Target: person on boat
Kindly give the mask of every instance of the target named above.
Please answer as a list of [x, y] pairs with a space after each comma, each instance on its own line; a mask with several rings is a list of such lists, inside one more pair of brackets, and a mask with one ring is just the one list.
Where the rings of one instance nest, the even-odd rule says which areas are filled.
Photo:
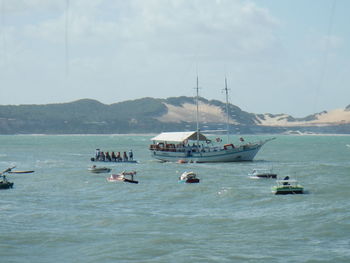
[[119, 163], [122, 159], [119, 151], [116, 157], [116, 158]]
[[123, 161], [128, 161], [128, 158], [126, 152], [124, 152], [123, 155]]
[[[282, 180], [287, 181], [289, 180], [289, 176], [287, 176]], [[287, 182], [283, 182], [283, 185], [289, 185], [289, 183]]]
[[3, 178], [2, 181], [4, 183], [8, 183], [8, 181], [6, 175], [3, 174], [2, 177]]
[[105, 161], [105, 155], [103, 151], [100, 152], [100, 156], [99, 160], [104, 161]]
[[132, 162], [133, 158], [133, 153], [131, 149], [129, 152], [129, 160], [131, 160]]
[[99, 160], [100, 154], [100, 149], [96, 149], [95, 155], [95, 159], [98, 160]]
[[116, 162], [117, 157], [116, 156], [113, 150], [111, 154], [112, 161]]
[[109, 153], [110, 152], [106, 152], [105, 154], [107, 161], [111, 161], [111, 157]]

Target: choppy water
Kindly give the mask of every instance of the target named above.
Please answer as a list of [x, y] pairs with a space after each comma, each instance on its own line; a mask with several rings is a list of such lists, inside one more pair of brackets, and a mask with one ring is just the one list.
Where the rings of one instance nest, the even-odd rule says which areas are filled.
[[[12, 175], [8, 177], [15, 183], [13, 189], [0, 191], [0, 262], [350, 262], [350, 148], [346, 146], [350, 141], [349, 136], [281, 136], [264, 146], [254, 162], [214, 164], [187, 164], [159, 163], [151, 160], [148, 152], [149, 136], [0, 136], [0, 170], [15, 164], [18, 170], [35, 170], [34, 174]], [[111, 151], [127, 151], [132, 148], [140, 164], [105, 164], [113, 168], [113, 172], [134, 169], [138, 171], [139, 184], [109, 183], [105, 180], [108, 174], [91, 174], [86, 170], [91, 164], [89, 160], [96, 148]], [[297, 179], [309, 193], [304, 195], [274, 196], [271, 191], [274, 180], [252, 180], [246, 175], [254, 168], [267, 168], [272, 167], [281, 177], [287, 175]], [[178, 184], [177, 177], [186, 170], [198, 172], [201, 182], [193, 185]]]

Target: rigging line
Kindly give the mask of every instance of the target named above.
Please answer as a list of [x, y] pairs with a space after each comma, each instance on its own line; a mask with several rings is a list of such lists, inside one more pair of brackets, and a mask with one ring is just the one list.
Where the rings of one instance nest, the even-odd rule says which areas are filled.
[[65, 20], [65, 70], [66, 78], [68, 77], [69, 73], [69, 36], [68, 32], [69, 16], [69, 0], [66, 0]]
[[324, 83], [324, 81], [326, 73], [326, 69], [328, 61], [329, 50], [330, 48], [330, 39], [332, 31], [334, 18], [335, 8], [336, 10], [336, 4], [337, 0], [334, 0], [332, 4], [331, 10], [328, 27], [327, 34], [327, 36], [325, 40], [325, 53], [324, 51], [321, 67], [320, 77], [318, 85], [316, 87], [316, 91], [314, 103], [314, 107], [313, 111], [315, 112], [319, 102], [319, 95], [321, 91], [322, 86]]
[[224, 88], [226, 100], [226, 112], [227, 118], [226, 122], [227, 130], [227, 143], [228, 145], [230, 140], [229, 135], [230, 134], [229, 127], [229, 118], [230, 120], [229, 113], [229, 109], [228, 92], [229, 90], [227, 86], [227, 78], [225, 74], [225, 88]]
[[196, 71], [197, 71], [196, 83], [196, 87], [194, 88], [196, 91], [196, 95], [195, 99], [196, 105], [196, 124], [197, 140], [197, 148], [199, 145], [199, 130], [200, 132], [199, 123], [199, 89], [202, 89], [199, 86], [198, 69], [197, 67]]
[[7, 65], [7, 47], [6, 43], [5, 28], [5, 0], [1, 0], [0, 13], [1, 11], [1, 26], [2, 44], [2, 54], [4, 65], [5, 68]]
[[198, 107], [198, 103], [199, 89], [198, 76], [197, 74], [196, 89], [196, 124], [197, 140], [197, 147], [199, 144], [199, 124], [198, 113], [199, 115], [198, 110], [199, 110]]

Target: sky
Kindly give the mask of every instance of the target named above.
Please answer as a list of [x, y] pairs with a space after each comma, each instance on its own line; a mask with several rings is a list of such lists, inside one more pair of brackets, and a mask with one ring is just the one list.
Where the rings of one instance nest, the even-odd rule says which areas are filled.
[[163, 98], [195, 95], [196, 76], [199, 76], [200, 96], [210, 99], [225, 100], [223, 90], [226, 76], [230, 92], [229, 101], [243, 110], [254, 113], [285, 113], [297, 117], [304, 117], [313, 113], [345, 107], [350, 104], [350, 1], [345, 0], [129, 0], [0, 0], [0, 105], [64, 103], [86, 98], [94, 99], [106, 104], [146, 97]]

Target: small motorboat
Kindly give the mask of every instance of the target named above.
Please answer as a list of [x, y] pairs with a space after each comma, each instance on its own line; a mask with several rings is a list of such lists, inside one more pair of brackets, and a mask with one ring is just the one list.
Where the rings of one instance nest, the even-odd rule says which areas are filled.
[[254, 179], [267, 178], [271, 178], [275, 179], [277, 178], [277, 174], [272, 172], [272, 170], [268, 169], [253, 169], [252, 173], [248, 174], [250, 177], [250, 178]]
[[200, 181], [201, 180], [197, 178], [195, 173], [191, 171], [189, 172], [184, 172], [179, 178], [179, 183], [199, 183]]
[[95, 173], [108, 173], [112, 170], [110, 168], [104, 167], [96, 167], [96, 165], [94, 165], [88, 169], [90, 172]]
[[0, 189], [6, 189], [13, 188], [14, 183], [13, 182], [9, 182], [6, 177], [5, 175], [1, 175], [2, 179], [0, 179]]
[[6, 169], [1, 172], [0, 173], [0, 189], [6, 189], [13, 188], [14, 183], [7, 180], [6, 173], [11, 174], [24, 174], [31, 173], [35, 172], [31, 170], [29, 171], [14, 171], [12, 170], [16, 167], [14, 166]]
[[303, 189], [304, 190], [303, 186], [299, 185], [297, 180], [290, 180], [288, 176], [282, 180], [278, 180], [276, 181], [277, 185], [272, 187], [272, 192], [277, 195], [294, 194], [302, 194], [304, 193]]
[[13, 188], [14, 183], [13, 182], [9, 182], [7, 179], [7, 178], [5, 174], [11, 171], [14, 167], [11, 167], [4, 170], [5, 171], [0, 172], [0, 189], [6, 189]]
[[[118, 174], [111, 174], [111, 176], [107, 178], [107, 181], [110, 182], [126, 182], [131, 183], [138, 184], [138, 181], [134, 180], [134, 175], [136, 175], [136, 171], [134, 171], [128, 172], [124, 171]], [[130, 176], [130, 178], [127, 178], [127, 176]]]

